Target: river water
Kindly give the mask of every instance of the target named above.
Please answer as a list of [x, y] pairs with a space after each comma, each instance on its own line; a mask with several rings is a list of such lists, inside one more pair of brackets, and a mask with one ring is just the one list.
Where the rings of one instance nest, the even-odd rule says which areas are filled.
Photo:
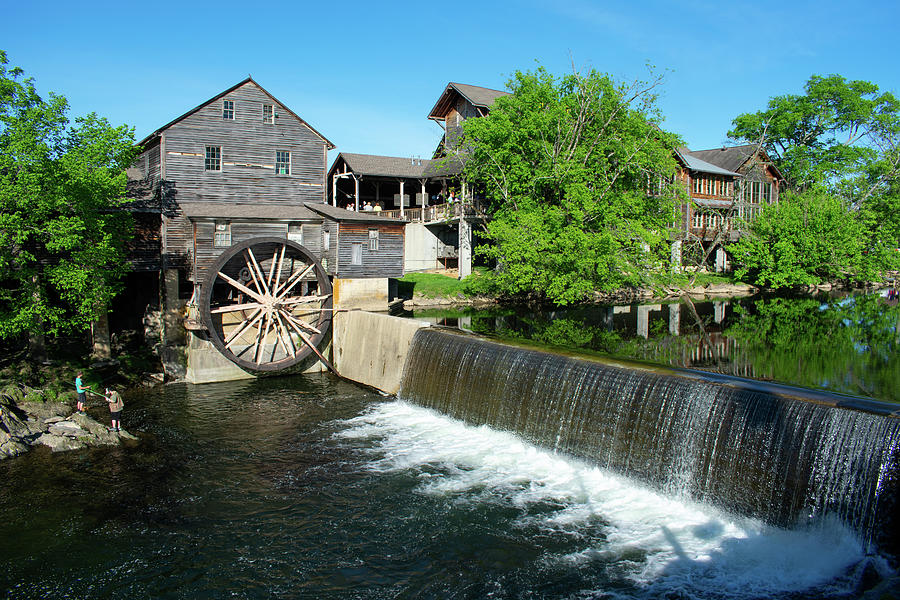
[[[483, 598], [724, 599], [854, 597], [863, 551], [858, 540], [837, 522], [815, 522], [789, 532], [676, 498], [668, 498], [579, 461], [534, 447], [507, 433], [467, 426], [430, 411], [321, 374], [193, 387], [179, 384], [127, 393], [124, 425], [142, 440], [134, 447], [97, 449], [53, 455], [41, 449], [0, 463], [0, 598]], [[99, 418], [109, 418], [98, 408], [90, 409]]]

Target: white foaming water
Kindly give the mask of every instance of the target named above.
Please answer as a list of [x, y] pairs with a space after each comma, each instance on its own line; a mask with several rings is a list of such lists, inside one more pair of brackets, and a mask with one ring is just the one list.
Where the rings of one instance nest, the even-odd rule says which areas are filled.
[[[579, 550], [562, 555], [548, 552], [545, 563], [578, 567], [594, 562], [604, 564], [611, 578], [630, 583], [643, 598], [683, 594], [687, 597], [746, 599], [783, 596], [814, 589], [823, 594], [845, 594], [852, 591], [853, 582], [843, 574], [865, 557], [860, 543], [851, 531], [836, 522], [818, 522], [800, 530], [785, 531], [753, 520], [730, 515], [699, 503], [666, 497], [632, 481], [577, 460], [535, 447], [514, 435], [482, 427], [472, 427], [431, 410], [400, 401], [378, 404], [368, 413], [346, 422], [340, 438], [367, 440], [375, 444], [369, 468], [381, 472], [413, 471], [421, 478], [418, 492], [470, 503], [502, 502], [525, 509], [541, 504], [557, 507], [551, 511], [524, 512], [515, 527], [564, 533], [578, 540]], [[603, 598], [619, 597], [618, 594], [597, 590]]]

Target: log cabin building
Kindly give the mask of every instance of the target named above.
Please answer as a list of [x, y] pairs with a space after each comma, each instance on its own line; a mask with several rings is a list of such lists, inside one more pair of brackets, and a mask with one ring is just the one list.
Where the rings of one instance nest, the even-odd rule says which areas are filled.
[[146, 287], [155, 276], [163, 298], [166, 342], [177, 342], [185, 305], [197, 299], [208, 268], [228, 247], [252, 238], [271, 236], [297, 241], [317, 256], [332, 277], [384, 278], [402, 276], [403, 222], [383, 216], [358, 214], [340, 209], [323, 210], [327, 197], [325, 178], [328, 151], [336, 146], [254, 80], [250, 76], [157, 129], [138, 143], [142, 150], [129, 172], [128, 192], [140, 235], [135, 243], [132, 284], [141, 287], [146, 298]]
[[427, 118], [442, 126], [444, 134], [430, 159], [339, 153], [328, 172], [329, 204], [358, 211], [376, 209], [383, 215], [407, 221], [404, 271], [420, 271], [438, 268], [458, 268], [459, 278], [471, 273], [472, 264], [473, 226], [478, 223], [477, 192], [460, 177], [463, 165], [458, 156], [448, 150], [453, 147], [465, 119], [485, 116], [497, 98], [510, 95], [505, 91], [451, 82], [444, 89]]
[[681, 262], [681, 249], [684, 242], [695, 242], [701, 249], [715, 251], [715, 270], [721, 272], [729, 269], [726, 243], [736, 241], [742, 234], [741, 223], [755, 219], [767, 204], [777, 203], [784, 178], [762, 149], [755, 145], [742, 145], [693, 152], [684, 147], [675, 152], [681, 168], [676, 178], [683, 183], [691, 201], [682, 204], [673, 247], [673, 261]]

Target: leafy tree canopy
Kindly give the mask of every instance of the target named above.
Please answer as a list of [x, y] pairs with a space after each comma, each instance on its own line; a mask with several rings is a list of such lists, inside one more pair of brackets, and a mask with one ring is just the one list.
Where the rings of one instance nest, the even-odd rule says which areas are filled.
[[7, 68], [6, 53], [0, 50], [0, 338], [10, 338], [25, 334], [57, 334], [85, 329], [120, 289], [120, 280], [126, 269], [125, 244], [132, 232], [129, 214], [116, 209], [125, 202], [126, 169], [135, 157], [133, 130], [125, 126], [115, 127], [92, 113], [70, 124], [66, 114], [69, 107], [64, 97], [50, 93], [46, 99], [39, 97], [33, 82], [20, 68]]
[[805, 93], [801, 95], [790, 94], [771, 98], [765, 111], [742, 114], [735, 118], [729, 136], [737, 140], [761, 144], [786, 178], [790, 187], [801, 190], [826, 182], [830, 187], [842, 185], [863, 173], [868, 166], [882, 158], [889, 148], [897, 149], [896, 141], [900, 130], [900, 101], [888, 92], [881, 92], [875, 83], [860, 80], [850, 81], [839, 75], [823, 77], [814, 75], [805, 84]]
[[660, 129], [653, 91], [659, 80], [622, 85], [593, 70], [586, 74], [575, 73], [557, 78], [540, 66], [535, 72], [517, 72], [507, 85], [513, 94], [498, 99], [486, 117], [465, 120], [459, 147], [465, 154], [465, 173], [469, 181], [478, 182], [486, 197], [491, 217], [484, 234], [493, 244], [478, 248], [478, 252], [497, 261], [499, 268], [491, 274], [491, 282], [500, 294], [535, 297], [566, 304], [586, 299], [595, 289], [607, 290], [639, 280], [649, 267], [659, 265], [663, 257], [654, 253], [660, 246], [673, 219], [675, 186], [663, 185], [667, 193], [647, 196], [647, 180], [669, 182], [677, 168], [674, 151], [681, 143], [677, 137]]
[[857, 213], [849, 210], [844, 200], [819, 188], [800, 193], [788, 192], [782, 195], [778, 204], [766, 206], [762, 214], [750, 224], [749, 232], [730, 248], [739, 266], [735, 275], [768, 287], [779, 288], [797, 285], [814, 285], [834, 279], [855, 279], [868, 280], [873, 277], [877, 263], [867, 252], [867, 240], [865, 224]]

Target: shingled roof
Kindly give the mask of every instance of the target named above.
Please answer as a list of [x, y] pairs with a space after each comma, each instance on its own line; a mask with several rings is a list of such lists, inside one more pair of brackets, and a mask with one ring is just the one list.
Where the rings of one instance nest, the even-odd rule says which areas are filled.
[[430, 112], [428, 118], [434, 120], [444, 120], [447, 111], [453, 104], [452, 98], [458, 94], [475, 106], [481, 108], [488, 108], [493, 105], [497, 98], [510, 95], [509, 92], [472, 85], [450, 82], [447, 86]]
[[687, 167], [692, 171], [737, 177], [740, 177], [739, 173], [718, 166], [701, 159], [696, 156], [686, 148], [682, 148], [677, 151], [677, 155]]
[[768, 158], [764, 150], [755, 144], [747, 144], [738, 146], [724, 147], [706, 150], [688, 151], [691, 156], [731, 171], [738, 171], [759, 152], [760, 163], [772, 168], [777, 176], [783, 179], [781, 174]]
[[332, 206], [327, 204], [313, 203], [305, 203], [305, 206], [312, 211], [330, 219], [343, 222], [382, 223], [391, 223], [396, 224], [401, 223], [405, 223], [405, 221], [398, 219], [380, 216], [377, 211], [353, 211]]
[[431, 161], [426, 159], [421, 159], [405, 157], [396, 157], [364, 154], [340, 153], [335, 160], [335, 165], [341, 157], [351, 170], [358, 175], [381, 176], [409, 178], [422, 178], [426, 168]]

